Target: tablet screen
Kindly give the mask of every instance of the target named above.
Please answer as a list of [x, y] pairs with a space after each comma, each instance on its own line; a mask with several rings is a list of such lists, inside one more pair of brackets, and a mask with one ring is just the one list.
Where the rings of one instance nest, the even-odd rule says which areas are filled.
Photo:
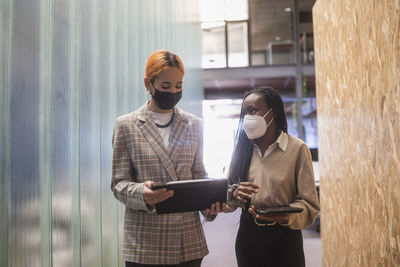
[[164, 184], [155, 185], [151, 188], [154, 190], [161, 188], [166, 188], [174, 191], [174, 196], [166, 200], [155, 205], [157, 214], [197, 211], [205, 210], [210, 207], [212, 203], [219, 202], [221, 203], [226, 202], [226, 196], [228, 184], [227, 179], [215, 179], [207, 178], [203, 179], [182, 181], [175, 181]]

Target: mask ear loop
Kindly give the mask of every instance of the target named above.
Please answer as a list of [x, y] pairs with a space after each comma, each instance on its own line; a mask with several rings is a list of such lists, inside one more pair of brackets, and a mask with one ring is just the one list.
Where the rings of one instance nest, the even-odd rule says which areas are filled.
[[154, 87], [152, 82], [150, 82], [150, 86], [152, 91], [151, 93], [152, 97], [154, 95], [156, 90], [155, 87]]
[[271, 124], [274, 119], [273, 117], [270, 122], [267, 124], [267, 128], [268, 128], [270, 124]]
[[272, 110], [272, 108], [270, 108], [270, 110], [262, 117], [265, 118]]
[[[270, 109], [263, 117], [264, 120], [265, 116], [267, 116], [272, 110], [272, 108], [270, 108]], [[268, 124], [267, 125], [267, 129], [269, 126], [272, 122], [274, 118], [274, 116]]]

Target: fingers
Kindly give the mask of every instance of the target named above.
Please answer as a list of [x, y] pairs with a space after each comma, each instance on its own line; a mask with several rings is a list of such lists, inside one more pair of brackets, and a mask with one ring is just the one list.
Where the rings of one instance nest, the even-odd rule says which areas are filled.
[[260, 187], [259, 186], [249, 182], [243, 182], [239, 184], [238, 189], [244, 194], [250, 195], [254, 193], [257, 193]]
[[287, 223], [289, 218], [288, 215], [284, 214], [283, 215], [273, 216], [269, 216], [268, 215], [267, 220], [273, 221], [279, 223]]
[[145, 183], [144, 181], [144, 186], [145, 186], [151, 189], [151, 188], [154, 184], [154, 182], [152, 181], [146, 181]]
[[253, 215], [255, 218], [257, 215], [257, 214], [254, 209], [254, 205], [250, 207], [248, 211], [249, 211], [249, 213]]
[[243, 203], [247, 203], [248, 199], [252, 198], [251, 197], [251, 195], [246, 194], [240, 192], [240, 190], [237, 194], [237, 195], [236, 199]]
[[257, 193], [260, 187], [257, 185], [250, 182], [241, 182], [238, 187], [233, 193], [233, 197], [243, 203], [247, 203], [250, 198], [251, 200], [252, 194], [253, 194]]
[[167, 190], [166, 188], [162, 188], [157, 190], [153, 190], [151, 189], [154, 183], [155, 182], [149, 181], [148, 181], [144, 183], [143, 190], [143, 196], [145, 201], [149, 206], [153, 206], [154, 204], [162, 202], [169, 198], [173, 196], [174, 192], [171, 190]]
[[271, 216], [267, 216], [259, 214], [257, 214], [253, 204], [248, 210], [253, 216], [255, 218], [258, 220], [261, 220], [270, 222], [283, 223], [287, 223], [289, 218], [287, 214], [277, 215]]
[[217, 214], [221, 211], [220, 204], [219, 202], [215, 202], [217, 203], [213, 203], [211, 206], [211, 212], [213, 215]]
[[220, 204], [220, 202], [216, 202], [211, 205], [210, 208], [208, 208], [203, 212], [207, 215], [216, 215], [221, 212], [228, 212], [232, 210], [224, 203]]
[[155, 197], [154, 204], [162, 202], [166, 200], [174, 195], [174, 192], [171, 190], [167, 190], [169, 191], [166, 191], [162, 193]]
[[[144, 198], [146, 202], [149, 206], [152, 206], [156, 204], [164, 201], [173, 196], [173, 191], [171, 190], [169, 190], [165, 192], [160, 194], [156, 194], [149, 196], [145, 196]], [[155, 192], [154, 190], [153, 192]]]
[[251, 182], [242, 182], [238, 185], [240, 185], [250, 188], [258, 189], [261, 187], [259, 186], [258, 185]]
[[219, 213], [220, 211], [220, 203], [218, 202], [214, 203], [213, 203], [209, 209], [206, 210], [210, 211], [207, 213], [210, 215], [215, 215]]
[[232, 209], [225, 203], [223, 203], [222, 206], [222, 212], [226, 212], [225, 213], [232, 211]]

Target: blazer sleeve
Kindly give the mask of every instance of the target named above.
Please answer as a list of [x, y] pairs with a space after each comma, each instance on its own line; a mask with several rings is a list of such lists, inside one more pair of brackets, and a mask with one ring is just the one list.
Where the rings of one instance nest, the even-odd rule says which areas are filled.
[[111, 189], [116, 199], [123, 203], [128, 208], [138, 210], [149, 210], [144, 200], [143, 193], [143, 183], [138, 183], [134, 181], [135, 172], [126, 142], [125, 137], [122, 120], [117, 119], [114, 130], [112, 142], [113, 153], [112, 160], [112, 174]]
[[295, 197], [294, 202], [290, 204], [290, 206], [303, 208], [303, 211], [300, 213], [289, 214], [289, 218], [288, 225], [291, 229], [303, 229], [309, 226], [314, 223], [316, 217], [320, 211], [318, 195], [317, 195], [314, 176], [312, 164], [311, 155], [309, 150], [305, 144], [303, 144], [300, 150], [296, 166], [296, 176], [297, 194]]

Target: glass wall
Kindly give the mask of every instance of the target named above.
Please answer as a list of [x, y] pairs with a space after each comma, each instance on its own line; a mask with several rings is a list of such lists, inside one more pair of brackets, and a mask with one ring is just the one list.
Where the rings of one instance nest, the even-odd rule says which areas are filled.
[[0, 212], [1, 216], [0, 223], [0, 266], [8, 266], [9, 245], [9, 211], [8, 207], [10, 175], [10, 155], [11, 157], [9, 139], [10, 135], [9, 126], [9, 99], [8, 80], [9, 66], [8, 62], [9, 40], [8, 32], [9, 32], [9, 1], [0, 1]]
[[203, 97], [201, 69], [201, 34], [197, 0], [131, 0], [113, 1], [97, 0], [93, 1], [65, 0], [5, 0], [0, 2], [0, 187], [0, 266], [124, 266], [121, 258], [123, 207], [114, 198], [110, 189], [111, 171], [111, 142], [114, 122], [117, 116], [132, 111], [142, 105], [148, 97], [143, 85], [144, 66], [149, 55], [156, 49], [169, 49], [180, 54], [185, 65], [184, 95], [180, 106], [191, 112], [201, 116], [201, 101]]

